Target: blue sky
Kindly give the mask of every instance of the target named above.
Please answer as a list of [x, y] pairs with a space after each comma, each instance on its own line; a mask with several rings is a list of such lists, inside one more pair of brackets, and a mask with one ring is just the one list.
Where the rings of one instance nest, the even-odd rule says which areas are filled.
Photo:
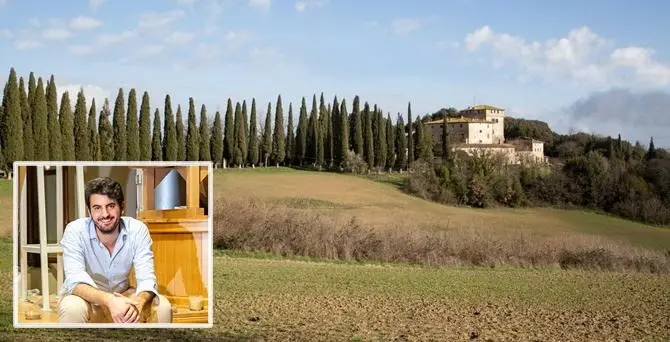
[[[651, 133], [670, 143], [670, 135], [643, 127], [627, 128], [625, 117], [613, 125], [601, 125], [602, 115], [577, 116], [568, 109], [573, 102], [616, 87], [636, 92], [662, 91], [665, 95], [670, 88], [670, 46], [665, 35], [670, 29], [663, 16], [670, 12], [670, 1], [535, 1], [455, 0], [451, 1], [313, 0], [89, 0], [54, 1], [0, 0], [0, 51], [6, 71], [13, 66], [24, 77], [31, 71], [45, 78], [54, 73], [60, 91], [83, 89], [100, 104], [106, 96], [113, 102], [119, 87], [150, 91], [153, 106], [162, 109], [165, 93], [184, 107], [192, 95], [198, 105], [205, 104], [210, 114], [224, 108], [228, 96], [237, 101], [256, 99], [264, 113], [268, 100], [274, 102], [281, 93], [286, 111], [290, 102], [299, 107], [301, 97], [323, 92], [328, 100], [345, 97], [349, 105], [355, 94], [395, 116], [399, 112], [406, 114], [407, 103], [411, 101], [414, 115], [430, 113], [444, 106], [462, 108], [475, 102], [505, 107], [512, 116], [543, 119], [559, 132], [574, 128], [631, 137], [646, 142]], [[646, 115], [629, 111], [626, 115]]]

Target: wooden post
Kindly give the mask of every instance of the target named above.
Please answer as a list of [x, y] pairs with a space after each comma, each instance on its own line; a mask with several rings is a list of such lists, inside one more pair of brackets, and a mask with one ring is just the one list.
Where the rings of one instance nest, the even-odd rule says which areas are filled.
[[77, 214], [78, 218], [82, 218], [86, 216], [85, 188], [84, 177], [84, 171], [83, 166], [78, 165], [76, 168], [76, 178], [77, 200]]
[[[57, 239], [56, 244], [59, 245], [62, 238], [63, 232], [63, 199], [63, 166], [56, 166], [56, 191], [57, 221], [56, 225], [57, 235]], [[57, 292], [60, 290], [63, 284], [64, 277], [63, 262], [63, 257], [62, 253], [57, 253]]]
[[37, 166], [38, 205], [39, 227], [40, 262], [41, 279], [42, 291], [41, 291], [43, 303], [42, 310], [45, 311], [51, 311], [49, 303], [48, 269], [47, 238], [46, 204], [44, 166]]
[[20, 245], [21, 281], [22, 287], [20, 290], [22, 300], [25, 300], [27, 296], [28, 276], [28, 269], [27, 252], [24, 247], [27, 243], [27, 168], [23, 166], [19, 166], [19, 182], [21, 183], [20, 190], [20, 205], [18, 206], [20, 213]]

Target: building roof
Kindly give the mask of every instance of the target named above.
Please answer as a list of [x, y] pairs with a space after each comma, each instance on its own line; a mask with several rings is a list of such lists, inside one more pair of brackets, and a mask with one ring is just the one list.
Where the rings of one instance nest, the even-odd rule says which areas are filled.
[[494, 106], [488, 105], [474, 105], [464, 109], [467, 110], [496, 110], [505, 111], [503, 110], [505, 109]]
[[[447, 124], [471, 123], [482, 123], [493, 124], [496, 122], [479, 119], [476, 119], [464, 117], [459, 117], [461, 118], [447, 118]], [[440, 120], [439, 120], [430, 121], [423, 124], [427, 125], [442, 124], [444, 120], [440, 118]]]
[[544, 144], [544, 142], [536, 139], [519, 138], [517, 139], [507, 140], [511, 143], [525, 142], [526, 143], [539, 143]]
[[469, 143], [461, 143], [459, 144], [455, 144], [456, 149], [457, 148], [491, 148], [506, 149], [515, 148], [515, 146], [514, 145], [506, 144], [499, 144]]

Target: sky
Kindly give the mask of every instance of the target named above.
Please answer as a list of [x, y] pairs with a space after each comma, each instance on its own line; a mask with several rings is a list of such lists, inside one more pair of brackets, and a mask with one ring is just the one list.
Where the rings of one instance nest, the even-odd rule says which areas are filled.
[[237, 101], [256, 99], [262, 119], [269, 101], [274, 109], [278, 94], [282, 96], [286, 116], [291, 102], [296, 115], [303, 95], [311, 106], [311, 95], [323, 93], [327, 101], [345, 97], [350, 110], [353, 97], [378, 105], [394, 119], [400, 113], [405, 116], [410, 102], [414, 117], [450, 107], [462, 109], [475, 103], [505, 107], [509, 116], [546, 121], [555, 132], [564, 133], [575, 130], [622, 137], [647, 144], [652, 135], [657, 146], [670, 146], [670, 64], [669, 23], [665, 17], [670, 11], [670, 1], [576, 0], [549, 1], [517, 0], [424, 0], [420, 1], [380, 0], [70, 0], [66, 1], [0, 0], [0, 60], [7, 71], [13, 66], [19, 75], [27, 78], [30, 72], [45, 79], [54, 74], [59, 91], [77, 92], [82, 86], [88, 98], [95, 98], [98, 109], [106, 97], [113, 104], [119, 88], [150, 92], [152, 108], [162, 109], [165, 95], [170, 93], [173, 103], [187, 109], [189, 96], [194, 98], [197, 107], [204, 103], [211, 117], [218, 110], [225, 111], [227, 98]]

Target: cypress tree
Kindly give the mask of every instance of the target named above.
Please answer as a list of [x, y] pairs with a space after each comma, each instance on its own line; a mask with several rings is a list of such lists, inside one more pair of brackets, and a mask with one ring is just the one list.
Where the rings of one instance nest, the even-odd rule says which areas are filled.
[[4, 165], [9, 172], [13, 172], [13, 162], [22, 160], [24, 155], [23, 146], [24, 142], [23, 133], [23, 124], [21, 110], [21, 98], [17, 76], [14, 68], [11, 68], [9, 78], [7, 84], [7, 91], [3, 99], [2, 132], [3, 140], [2, 144], [3, 148], [3, 157]]
[[408, 103], [408, 132], [407, 139], [406, 139], [408, 148], [407, 163], [408, 170], [414, 160], [414, 142], [413, 137], [414, 137], [412, 116], [411, 109], [411, 103]]
[[128, 101], [127, 120], [126, 124], [127, 132], [127, 155], [126, 159], [130, 161], [135, 161], [140, 160], [140, 148], [138, 120], [137, 107], [137, 98], [136, 91], [133, 87], [129, 93]]
[[188, 124], [186, 140], [186, 160], [193, 161], [198, 161], [201, 153], [200, 152], [199, 134], [196, 121], [195, 107], [194, 100], [191, 96], [189, 99]]
[[163, 126], [164, 124], [163, 133], [163, 139], [162, 143], [163, 155], [163, 161], [177, 161], [178, 153], [176, 130], [175, 124], [174, 115], [172, 111], [171, 100], [170, 95], [166, 95], [165, 100]]
[[91, 106], [88, 115], [88, 121], [87, 125], [88, 135], [90, 143], [90, 148], [89, 152], [90, 154], [91, 160], [97, 161], [101, 161], [101, 153], [97, 128], [96, 118], [97, 112], [96, 106], [95, 99], [92, 99]]
[[364, 108], [363, 117], [365, 120], [365, 136], [364, 140], [365, 152], [365, 160], [367, 163], [369, 168], [372, 169], [374, 166], [375, 159], [374, 158], [374, 144], [372, 126], [372, 119], [373, 113], [370, 112], [370, 108], [369, 104], [365, 101]]
[[377, 148], [375, 153], [377, 164], [380, 169], [384, 169], [386, 165], [387, 153], [387, 147], [388, 143], [386, 137], [386, 123], [383, 116], [381, 109], [379, 109], [377, 114], [377, 118], [376, 123], [378, 131], [378, 138], [376, 146]]
[[261, 155], [264, 161], [264, 166], [268, 166], [270, 158], [272, 151], [272, 129], [271, 122], [272, 124], [271, 106], [271, 102], [268, 103], [263, 131], [263, 136], [262, 153]]
[[49, 148], [50, 148], [49, 153], [50, 160], [54, 161], [58, 161], [62, 160], [62, 150], [60, 126], [58, 118], [58, 112], [59, 112], [56, 86], [53, 75], [51, 75], [50, 80], [47, 85], [46, 90], [47, 113]]
[[[33, 151], [33, 160], [37, 160], [37, 137], [35, 131], [37, 129], [36, 118], [36, 104], [35, 99], [37, 86], [35, 77], [33, 72], [30, 72], [28, 82], [28, 110], [30, 114], [32, 125], [32, 140], [31, 147]], [[0, 138], [2, 135], [2, 131], [0, 128]], [[7, 83], [5, 88], [7, 89]]]
[[285, 159], [287, 164], [292, 164], [295, 159], [295, 140], [293, 120], [293, 113], [292, 104], [290, 101], [289, 105], [288, 118], [287, 128], [286, 151]]
[[234, 145], [235, 140], [234, 135], [234, 120], [232, 104], [232, 100], [228, 97], [227, 104], [227, 109], [225, 115], [224, 139], [223, 152], [223, 158], [228, 166], [233, 163], [233, 157], [235, 148]]
[[244, 138], [245, 140], [241, 150], [242, 152], [242, 157], [243, 163], [246, 167], [246, 162], [248, 158], [248, 150], [249, 146], [248, 141], [248, 136], [249, 130], [247, 110], [247, 105], [246, 100], [243, 100], [241, 110], [242, 119], [242, 123], [243, 127], [242, 128], [244, 132]]
[[240, 103], [236, 101], [235, 112], [235, 136], [236, 138], [235, 143], [234, 164], [241, 168], [244, 163], [244, 150], [246, 150], [246, 135], [244, 131], [245, 126], [243, 122], [242, 112]]
[[321, 169], [325, 164], [325, 145], [324, 140], [327, 133], [327, 128], [325, 125], [325, 117], [327, 116], [325, 104], [323, 97], [321, 93], [318, 117], [316, 128], [317, 150], [317, 164]]
[[283, 107], [282, 102], [281, 95], [278, 95], [276, 107], [275, 122], [274, 126], [272, 159], [275, 163], [277, 167], [284, 162], [285, 156], [285, 141], [283, 113]]
[[[33, 128], [35, 159], [38, 161], [49, 161], [48, 132], [47, 118], [47, 108], [44, 85], [41, 78], [38, 78], [37, 85], [34, 90], [34, 102], [32, 107], [33, 119]], [[9, 150], [5, 144], [5, 159], [9, 159]]]
[[414, 142], [414, 155], [416, 159], [415, 160], [421, 158], [423, 145], [422, 143], [423, 141], [423, 127], [421, 119], [421, 118], [420, 114], [416, 119], [415, 121], [414, 128], [416, 132], [415, 134], [413, 144]]
[[442, 153], [443, 159], [445, 163], [450, 163], [452, 157], [451, 152], [451, 148], [449, 138], [448, 130], [447, 117], [446, 112], [443, 117], [442, 128], [442, 132], [441, 136], [442, 140]]
[[59, 117], [61, 133], [62, 151], [62, 160], [67, 161], [75, 161], [75, 147], [73, 131], [74, 131], [74, 118], [69, 94], [66, 90], [61, 96]]
[[318, 112], [316, 98], [315, 93], [313, 96], [313, 101], [308, 124], [309, 125], [307, 133], [307, 147], [308, 145], [307, 154], [307, 158], [314, 165], [318, 164], [318, 136], [319, 132], [318, 121]]
[[407, 133], [403, 118], [403, 117], [399, 112], [398, 115], [396, 129], [396, 154], [397, 156], [395, 162], [396, 168], [401, 171], [407, 167], [407, 161], [406, 150], [408, 145], [407, 142]]
[[363, 157], [364, 153], [363, 123], [361, 115], [360, 106], [360, 101], [358, 96], [355, 96], [353, 102], [353, 138], [352, 145], [355, 153], [362, 157]]
[[223, 156], [223, 130], [221, 116], [220, 111], [217, 110], [216, 112], [210, 137], [211, 159], [215, 166], [221, 165]]
[[396, 154], [395, 150], [395, 142], [396, 138], [393, 125], [391, 119], [389, 112], [386, 119], [386, 129], [385, 133], [386, 137], [386, 147], [387, 155], [386, 159], [385, 168], [390, 171], [394, 167], [395, 163]]
[[657, 151], [656, 151], [654, 142], [653, 137], [652, 138], [651, 136], [649, 145], [648, 150], [645, 156], [646, 158], [646, 160], [650, 160], [658, 158], [657, 157]]
[[111, 121], [110, 123], [111, 111], [109, 101], [110, 100], [106, 98], [99, 116], [98, 129], [98, 134], [100, 146], [101, 156], [101, 160], [106, 161], [113, 161], [115, 153], [113, 142], [114, 141], [113, 134], [113, 129]]
[[296, 137], [296, 155], [299, 165], [302, 166], [307, 155], [307, 141], [308, 123], [307, 114], [306, 101], [305, 97], [302, 97], [300, 112]]
[[151, 121], [150, 98], [148, 92], [144, 91], [140, 110], [139, 125], [139, 131], [140, 161], [150, 161], [152, 156], [152, 148]]
[[430, 132], [426, 132], [423, 122], [417, 118], [418, 122], [417, 123], [418, 131], [421, 132], [420, 149], [420, 159], [425, 162], [431, 165], [434, 163], [433, 142], [433, 136]]
[[342, 99], [340, 111], [339, 114], [340, 118], [339, 133], [340, 137], [339, 140], [340, 144], [339, 151], [340, 155], [339, 157], [340, 161], [339, 165], [343, 167], [347, 160], [347, 154], [349, 150], [349, 116], [347, 110], [346, 104], [346, 100]]
[[125, 161], [127, 158], [127, 132], [125, 124], [125, 102], [123, 89], [120, 87], [116, 98], [114, 112], [112, 125], [113, 127], [113, 135], [114, 157], [114, 161]]
[[157, 107], [154, 112], [152, 140], [151, 144], [152, 148], [151, 161], [161, 161], [163, 154], [163, 140], [161, 136], [161, 123], [159, 115], [159, 110]]
[[332, 108], [329, 103], [326, 112], [325, 124], [327, 125], [327, 131], [325, 135], [325, 139], [324, 146], [325, 152], [324, 154], [328, 165], [331, 167], [334, 165], [334, 138], [333, 133], [332, 112]]
[[259, 158], [259, 140], [257, 129], [257, 122], [256, 103], [255, 98], [252, 98], [250, 123], [249, 140], [249, 145], [248, 161], [251, 166], [254, 167], [258, 164]]
[[[21, 77], [19, 80], [19, 86], [21, 109], [21, 114], [23, 121], [24, 160], [30, 161], [34, 160], [34, 143], [33, 132], [32, 115], [30, 105], [26, 91], [24, 83], [24, 79]], [[4, 109], [0, 109], [0, 116], [3, 116]], [[2, 165], [1, 161], [0, 165]]]
[[183, 115], [180, 104], [178, 105], [176, 113], [175, 124], [175, 129], [177, 149], [177, 161], [185, 161], [187, 156], [186, 149], [186, 142], [185, 133], [186, 131], [184, 126]]
[[75, 160], [80, 161], [86, 161], [90, 160], [90, 142], [88, 136], [88, 129], [86, 121], [87, 115], [87, 110], [86, 99], [84, 93], [83, 88], [80, 88], [75, 106], [74, 119], [74, 132], [75, 154]]
[[205, 104], [202, 104], [201, 106], [198, 138], [199, 144], [199, 161], [211, 161], [210, 137], [209, 134], [209, 125], [207, 119], [207, 112]]
[[340, 110], [340, 105], [336, 95], [334, 98], [330, 115], [330, 119], [332, 142], [332, 166], [338, 166], [341, 161], [340, 159], [341, 155], [340, 150], [341, 146], [340, 141], [340, 120], [339, 116]]

